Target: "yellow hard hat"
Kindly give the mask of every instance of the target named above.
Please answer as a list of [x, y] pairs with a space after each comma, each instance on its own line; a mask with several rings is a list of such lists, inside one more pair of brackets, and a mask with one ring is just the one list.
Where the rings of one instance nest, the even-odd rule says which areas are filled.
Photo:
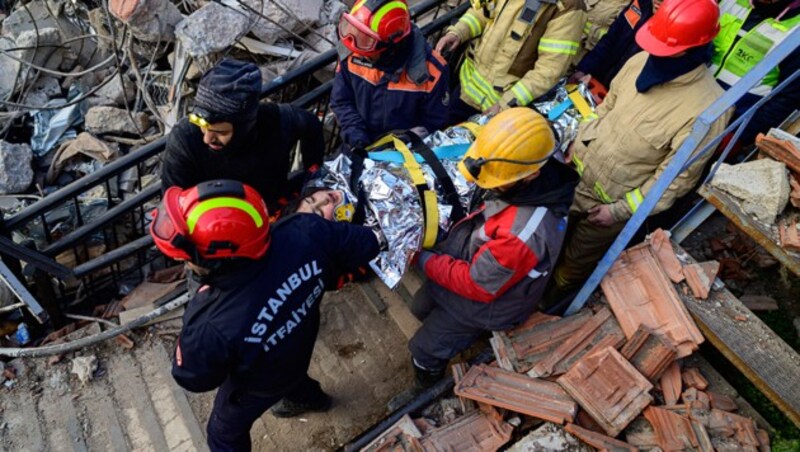
[[539, 170], [555, 150], [556, 142], [553, 132], [545, 118], [530, 108], [514, 107], [503, 111], [494, 117], [484, 126], [458, 166], [461, 172], [467, 180], [485, 189], [492, 189], [515, 182], [532, 174]]

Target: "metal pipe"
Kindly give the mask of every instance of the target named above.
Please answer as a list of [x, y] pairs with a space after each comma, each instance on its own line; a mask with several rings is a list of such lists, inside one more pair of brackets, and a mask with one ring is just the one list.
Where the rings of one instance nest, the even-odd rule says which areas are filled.
[[142, 249], [151, 247], [154, 243], [152, 236], [148, 234], [111, 251], [91, 260], [77, 266], [73, 269], [73, 273], [76, 278], [82, 278], [93, 272], [117, 262], [134, 254]]
[[[405, 415], [416, 411], [424, 407], [453, 387], [454, 383], [453, 379], [451, 375], [447, 375], [433, 386], [427, 389], [421, 393], [404, 406], [389, 415], [360, 434], [344, 446], [343, 450], [348, 452], [359, 451], [371, 442]], [[494, 358], [493, 350], [486, 349], [476, 357], [470, 361], [470, 365], [485, 363]]]

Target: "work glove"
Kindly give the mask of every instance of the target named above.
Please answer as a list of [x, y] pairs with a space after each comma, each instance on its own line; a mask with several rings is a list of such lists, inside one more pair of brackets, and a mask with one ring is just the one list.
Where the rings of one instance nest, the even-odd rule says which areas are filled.
[[425, 271], [425, 266], [428, 260], [432, 257], [438, 254], [427, 250], [422, 250], [417, 253], [415, 261], [416, 266], [424, 275]]

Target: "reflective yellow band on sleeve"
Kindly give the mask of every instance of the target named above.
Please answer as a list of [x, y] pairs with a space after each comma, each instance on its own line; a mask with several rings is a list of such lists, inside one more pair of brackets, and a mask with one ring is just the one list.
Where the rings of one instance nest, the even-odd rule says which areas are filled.
[[585, 168], [584, 164], [576, 155], [572, 155], [572, 162], [574, 162], [576, 171], [578, 172], [579, 176], [581, 176], [582, 178]]
[[579, 43], [572, 41], [548, 39], [542, 38], [538, 46], [538, 51], [542, 53], [555, 53], [560, 54], [575, 55], [578, 53]]
[[632, 213], [635, 213], [641, 204], [643, 202], [644, 198], [639, 188], [638, 188], [625, 194], [627, 203], [630, 208]]
[[469, 12], [468, 12], [459, 18], [459, 21], [463, 22], [469, 27], [470, 33], [470, 37], [474, 38], [478, 36], [482, 33], [482, 29], [480, 21], [474, 16]]
[[518, 102], [519, 106], [524, 106], [528, 104], [534, 100], [533, 95], [527, 87], [520, 81], [513, 86], [511, 90]]
[[602, 186], [599, 182], [595, 182], [594, 187], [593, 187], [595, 192], [598, 196], [601, 202], [605, 204], [610, 204], [614, 201], [606, 192]]

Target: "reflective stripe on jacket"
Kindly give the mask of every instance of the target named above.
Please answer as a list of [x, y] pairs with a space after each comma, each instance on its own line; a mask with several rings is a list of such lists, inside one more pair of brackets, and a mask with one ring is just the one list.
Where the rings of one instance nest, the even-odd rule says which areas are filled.
[[[720, 5], [720, 31], [714, 41], [714, 53], [712, 59], [712, 67], [718, 80], [732, 86], [763, 59], [772, 49], [785, 39], [800, 23], [800, 15], [780, 20], [767, 18], [748, 30], [743, 30], [743, 26], [753, 9], [747, 0], [721, 0]], [[756, 85], [749, 92], [760, 97], [767, 95], [778, 84], [780, 67], [776, 66]]]
[[578, 52], [585, 17], [584, 6], [582, 0], [560, 0], [556, 3], [542, 2], [534, 20], [528, 24], [519, 18], [525, 6], [525, 0], [497, 0], [486, 8], [491, 17], [486, 17], [484, 9], [471, 8], [448, 31], [458, 35], [462, 43], [474, 38], [460, 71], [461, 95], [462, 100], [476, 109], [485, 110], [498, 102], [505, 109], [514, 101], [517, 105], [526, 105], [547, 92], [564, 75]]
[[[652, 88], [645, 93], [638, 93], [635, 83], [648, 57], [647, 52], [641, 52], [629, 60], [612, 82], [607, 96], [597, 110], [598, 120], [582, 124], [574, 145], [574, 160], [582, 177], [576, 195], [610, 205], [615, 221], [625, 221], [635, 212], [652, 186], [690, 132], [696, 118], [723, 93], [708, 69], [703, 65], [669, 82]], [[712, 153], [708, 152], [674, 180], [657, 204], [652, 215], [670, 207], [676, 199], [686, 194], [693, 188]], [[713, 124], [700, 147], [723, 131], [731, 115], [730, 110]], [[589, 207], [584, 204], [577, 209], [582, 211]]]
[[629, 4], [630, 0], [589, 0], [586, 2], [588, 7], [587, 18], [583, 30], [583, 43], [582, 48], [579, 53], [578, 60], [587, 52], [592, 50], [604, 35], [608, 32], [609, 28], [614, 21]]

